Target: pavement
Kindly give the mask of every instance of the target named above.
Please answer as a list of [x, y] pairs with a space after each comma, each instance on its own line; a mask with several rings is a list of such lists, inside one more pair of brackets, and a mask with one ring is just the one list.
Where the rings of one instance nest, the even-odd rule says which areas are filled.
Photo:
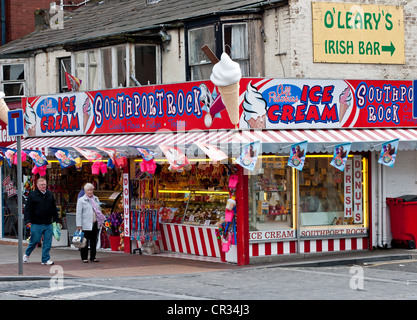
[[[51, 252], [51, 259], [55, 262], [54, 266], [61, 266], [65, 278], [109, 278], [179, 274], [186, 274], [217, 271], [235, 270], [245, 268], [290, 267], [314, 267], [338, 265], [351, 265], [372, 262], [395, 260], [417, 259], [417, 250], [401, 249], [385, 249], [344, 252], [299, 254], [262, 258], [251, 258], [251, 264], [244, 266], [222, 262], [218, 259], [173, 253], [161, 253], [153, 255], [141, 254], [132, 254], [111, 251], [107, 249], [99, 249], [97, 255], [98, 263], [82, 263], [78, 249], [67, 247], [52, 247]], [[36, 248], [32, 253], [28, 262], [23, 264], [23, 275], [19, 275], [18, 254], [18, 241], [0, 239], [0, 281], [31, 280], [50, 279], [58, 270], [49, 266], [41, 265], [41, 248]], [[27, 246], [24, 242], [23, 252]]]

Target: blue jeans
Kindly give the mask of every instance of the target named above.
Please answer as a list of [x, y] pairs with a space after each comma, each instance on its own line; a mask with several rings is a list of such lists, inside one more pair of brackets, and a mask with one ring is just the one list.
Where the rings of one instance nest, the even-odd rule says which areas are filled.
[[46, 263], [51, 258], [49, 253], [51, 248], [53, 232], [52, 224], [44, 224], [40, 225], [36, 224], [31, 224], [30, 239], [29, 244], [25, 252], [26, 255], [29, 256], [41, 240], [43, 235], [42, 254], [42, 263]]

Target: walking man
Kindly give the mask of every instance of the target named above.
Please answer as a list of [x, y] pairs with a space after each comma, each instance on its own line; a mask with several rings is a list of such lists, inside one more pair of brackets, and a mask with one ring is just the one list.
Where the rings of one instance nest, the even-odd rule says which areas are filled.
[[23, 257], [23, 262], [27, 262], [30, 255], [37, 245], [41, 240], [43, 235], [42, 256], [42, 265], [51, 265], [55, 263], [49, 259], [53, 233], [52, 222], [56, 222], [58, 218], [57, 209], [54, 197], [50, 191], [46, 189], [47, 185], [45, 178], [39, 178], [37, 181], [37, 189], [29, 194], [24, 211], [24, 215], [26, 226], [31, 228], [31, 232], [30, 241]]

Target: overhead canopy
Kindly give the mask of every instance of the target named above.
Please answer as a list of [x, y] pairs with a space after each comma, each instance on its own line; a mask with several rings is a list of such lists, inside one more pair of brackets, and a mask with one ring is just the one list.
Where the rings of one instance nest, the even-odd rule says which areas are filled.
[[328, 148], [338, 143], [348, 142], [352, 143], [351, 151], [366, 151], [379, 150], [382, 143], [391, 140], [400, 139], [399, 150], [417, 150], [417, 129], [408, 129], [332, 129], [324, 130], [320, 129], [300, 130], [284, 130], [242, 131], [235, 134], [234, 139], [235, 142], [239, 141], [243, 143], [259, 140], [263, 142], [262, 152], [279, 152], [286, 145], [308, 140], [308, 152], [333, 152]]
[[[237, 131], [233, 130], [213, 131], [195, 131], [179, 133], [163, 132], [144, 134], [94, 135], [55, 137], [39, 137], [22, 139], [21, 148], [39, 150], [48, 155], [48, 147], [61, 148], [83, 147], [87, 148], [102, 147], [123, 149], [130, 146], [156, 147], [161, 144], [183, 146], [187, 146], [199, 141], [215, 145], [223, 145], [227, 144], [240, 145], [259, 140], [263, 143], [262, 152], [286, 153], [287, 149], [282, 149], [291, 144], [308, 140], [308, 152], [332, 152], [331, 147], [336, 144], [347, 142], [352, 142], [351, 151], [366, 151], [379, 150], [379, 146], [384, 142], [395, 139], [400, 139], [398, 150], [417, 150], [417, 129], [340, 129], [322, 130], [318, 129], [308, 130], [265, 130]], [[15, 142], [10, 148], [16, 148]]]

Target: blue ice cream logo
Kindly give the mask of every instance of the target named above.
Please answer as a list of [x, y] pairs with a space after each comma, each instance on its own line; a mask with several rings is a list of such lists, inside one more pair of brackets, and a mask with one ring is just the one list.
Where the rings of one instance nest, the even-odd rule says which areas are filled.
[[51, 98], [47, 98], [43, 100], [38, 104], [37, 112], [36, 112], [38, 117], [40, 118], [44, 116], [54, 115], [57, 112], [58, 108], [58, 103], [55, 99]]

